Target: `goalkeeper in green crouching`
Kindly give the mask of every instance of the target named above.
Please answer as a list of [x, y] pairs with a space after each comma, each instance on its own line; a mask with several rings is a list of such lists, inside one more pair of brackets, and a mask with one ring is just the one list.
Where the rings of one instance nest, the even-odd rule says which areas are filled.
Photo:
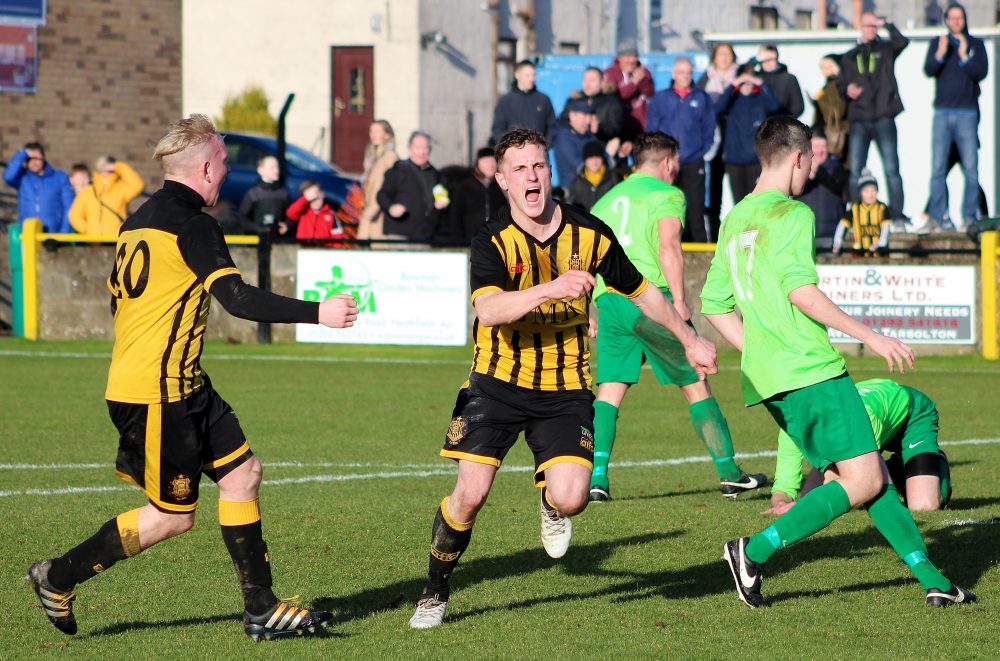
[[[855, 383], [871, 423], [878, 449], [884, 454], [891, 478], [910, 511], [932, 511], [945, 508], [953, 495], [947, 456], [938, 447], [939, 416], [936, 404], [922, 392], [887, 379], [876, 378]], [[795, 500], [807, 491], [810, 484], [818, 485], [837, 476], [832, 466], [824, 475], [814, 468], [810, 472], [803, 464], [804, 456], [784, 431], [779, 431], [777, 459], [769, 513], [779, 515], [790, 509]]]

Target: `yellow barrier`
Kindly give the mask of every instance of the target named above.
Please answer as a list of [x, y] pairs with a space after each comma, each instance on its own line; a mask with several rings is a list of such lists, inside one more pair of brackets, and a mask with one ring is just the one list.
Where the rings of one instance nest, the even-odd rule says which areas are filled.
[[982, 340], [983, 346], [982, 353], [983, 357], [989, 360], [997, 360], [1000, 356], [1000, 348], [998, 342], [997, 262], [1000, 257], [1000, 235], [995, 230], [981, 234], [981, 289], [982, 311]]
[[696, 243], [692, 242], [690, 243], [682, 243], [682, 250], [685, 252], [708, 252], [715, 253], [717, 244], [715, 243]]
[[26, 219], [23, 223], [21, 232], [23, 280], [23, 330], [25, 339], [37, 340], [39, 332], [38, 327], [39, 311], [38, 304], [38, 246], [41, 241], [37, 238], [41, 233], [42, 225], [40, 219]]
[[[62, 243], [101, 243], [116, 244], [118, 237], [109, 235], [104, 236], [92, 235], [43, 233], [40, 219], [28, 219], [23, 222], [21, 233], [23, 269], [23, 296], [24, 338], [37, 341], [39, 334], [38, 264], [38, 246], [46, 240], [52, 240]], [[226, 236], [227, 244], [248, 246], [259, 245], [260, 237], [251, 235]]]

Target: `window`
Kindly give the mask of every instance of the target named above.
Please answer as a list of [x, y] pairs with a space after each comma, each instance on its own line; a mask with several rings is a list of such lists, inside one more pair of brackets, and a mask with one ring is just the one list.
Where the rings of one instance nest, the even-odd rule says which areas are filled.
[[360, 67], [350, 70], [350, 93], [348, 109], [350, 113], [357, 114], [364, 114], [366, 106], [367, 85], [366, 70]]
[[576, 42], [559, 41], [556, 52], [559, 54], [580, 54], [580, 44]]
[[268, 154], [263, 149], [251, 144], [229, 138], [226, 142], [228, 153], [228, 165], [233, 168], [254, 170], [257, 166], [258, 160]]
[[778, 12], [776, 8], [755, 5], [750, 7], [750, 29], [757, 31], [765, 31], [776, 30], [778, 26]]
[[496, 48], [496, 70], [497, 94], [502, 95], [509, 91], [513, 79], [514, 67], [516, 60], [516, 39], [510, 39], [502, 38], [498, 40]]
[[809, 10], [795, 10], [795, 29], [800, 30], [813, 30], [813, 12]]

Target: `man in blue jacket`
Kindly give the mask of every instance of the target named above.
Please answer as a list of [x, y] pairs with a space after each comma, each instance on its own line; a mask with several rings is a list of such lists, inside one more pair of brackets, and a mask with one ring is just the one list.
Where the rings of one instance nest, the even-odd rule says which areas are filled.
[[712, 240], [706, 221], [704, 203], [705, 194], [704, 157], [713, 144], [716, 121], [714, 105], [708, 94], [699, 87], [692, 85], [693, 67], [691, 60], [681, 56], [675, 61], [672, 71], [673, 79], [670, 86], [656, 93], [648, 103], [646, 131], [651, 132], [660, 131], [677, 139], [680, 145], [681, 168], [673, 184], [683, 191], [686, 199], [685, 229], [683, 239], [687, 241], [708, 242]]
[[965, 184], [961, 210], [964, 225], [976, 222], [979, 192], [978, 171], [978, 134], [980, 83], [988, 73], [987, 53], [982, 41], [969, 35], [964, 7], [952, 3], [944, 14], [948, 33], [930, 41], [924, 67], [925, 74], [936, 81], [933, 118], [929, 216], [941, 229], [954, 230], [948, 211], [948, 194], [946, 181], [949, 152], [953, 144], [957, 147], [965, 179]]
[[59, 233], [69, 233], [73, 231], [68, 218], [68, 212], [76, 195], [66, 173], [50, 166], [45, 159], [44, 147], [36, 141], [28, 144], [12, 157], [4, 172], [4, 181], [10, 186], [18, 190], [19, 221], [23, 224], [26, 219], [37, 218], [41, 220], [44, 232]]

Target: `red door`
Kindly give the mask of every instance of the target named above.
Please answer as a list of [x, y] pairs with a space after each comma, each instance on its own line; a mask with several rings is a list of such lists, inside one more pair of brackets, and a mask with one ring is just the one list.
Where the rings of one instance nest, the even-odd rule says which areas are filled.
[[373, 47], [332, 47], [332, 120], [333, 132], [331, 150], [331, 161], [341, 169], [349, 173], [361, 173], [364, 149], [368, 141], [368, 128], [374, 118], [373, 97]]

